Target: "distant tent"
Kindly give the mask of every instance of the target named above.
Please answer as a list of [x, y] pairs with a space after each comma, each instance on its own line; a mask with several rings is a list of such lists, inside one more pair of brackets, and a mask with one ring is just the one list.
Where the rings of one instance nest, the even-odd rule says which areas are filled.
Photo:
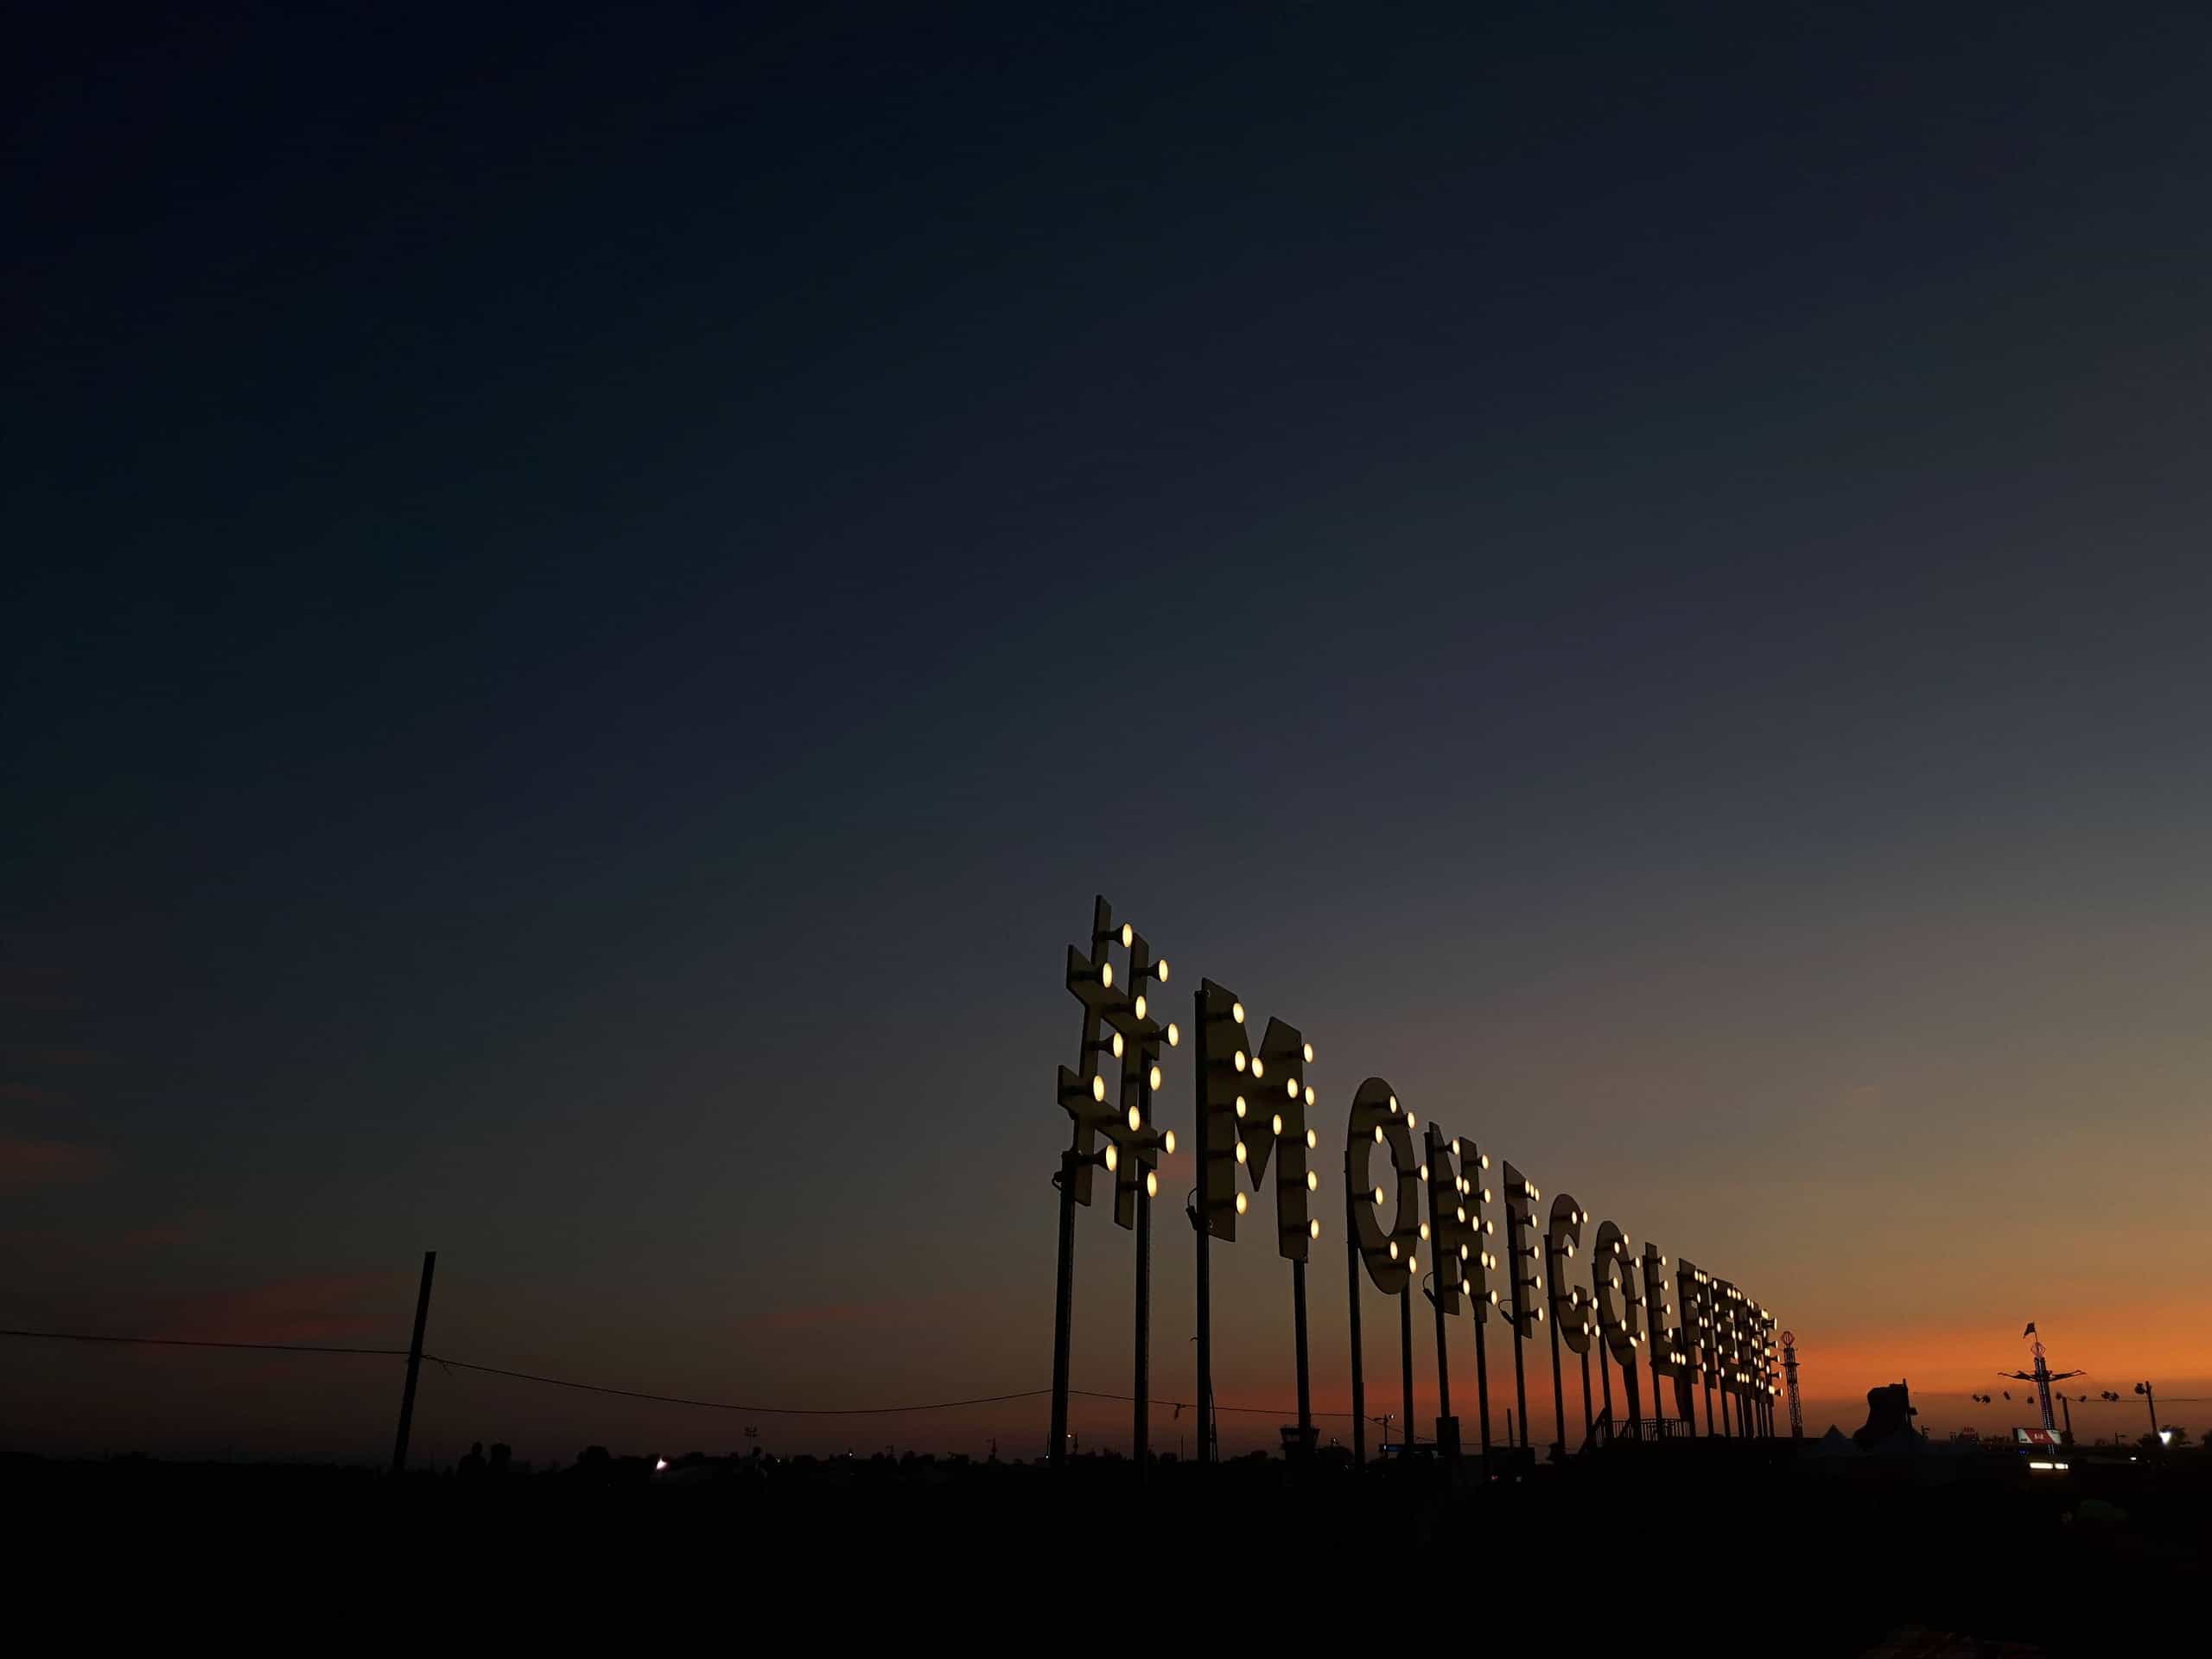
[[1856, 1458], [1864, 1455], [1854, 1441], [1833, 1423], [1808, 1454], [1811, 1457], [1829, 1459]]
[[1912, 1456], [1923, 1453], [1929, 1449], [1919, 1433], [1909, 1427], [1900, 1427], [1866, 1449], [1872, 1454], [1884, 1457]]

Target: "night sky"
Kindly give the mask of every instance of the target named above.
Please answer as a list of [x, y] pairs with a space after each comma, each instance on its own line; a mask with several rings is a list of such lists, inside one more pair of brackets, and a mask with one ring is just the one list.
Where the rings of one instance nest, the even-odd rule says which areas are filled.
[[[1067, 1135], [1052, 1081], [1079, 1033], [1061, 965], [1102, 891], [1170, 957], [1179, 994], [1209, 975], [1313, 1039], [1328, 1171], [1364, 1076], [1630, 1231], [1737, 1280], [1799, 1332], [1815, 1431], [1904, 1376], [1933, 1428], [2032, 1421], [1964, 1402], [2025, 1358], [2027, 1320], [2094, 1387], [2212, 1395], [2212, 1338], [2194, 1314], [2212, 1155], [2212, 651], [2207, 651], [2212, 24], [2193, 8], [742, 7], [285, 5], [117, 14], [35, 5], [11, 54], [6, 143], [5, 908], [0, 928], [0, 1325], [41, 1329], [404, 1346], [421, 1250], [441, 1252], [432, 1350], [486, 1363], [731, 1402], [840, 1407], [1037, 1389], [1049, 1380], [1056, 1155]], [[11, 1344], [0, 1377], [0, 1445], [34, 1449], [379, 1456], [397, 1391], [391, 1363]], [[741, 1445], [737, 1421], [429, 1371], [417, 1455], [506, 1438], [522, 1456]], [[1222, 1403], [1290, 1399], [1287, 1278], [1262, 1233], [1215, 1251]], [[777, 1446], [1042, 1450], [1042, 1400], [933, 1418], [757, 1421]], [[1078, 1226], [1077, 1384], [1128, 1389], [1130, 1242], [1101, 1207]], [[1163, 1174], [1154, 1392], [1191, 1397], [1188, 1146]], [[1330, 1204], [1315, 1291], [1316, 1405], [1345, 1403], [1342, 1217]], [[1395, 1319], [1369, 1298], [1370, 1387], [1395, 1401]], [[1078, 1409], [1086, 1446], [1126, 1443], [1122, 1407]], [[1160, 1116], [1189, 1135], [1187, 1047]], [[1262, 1414], [1224, 1422], [1225, 1447], [1274, 1441]]]

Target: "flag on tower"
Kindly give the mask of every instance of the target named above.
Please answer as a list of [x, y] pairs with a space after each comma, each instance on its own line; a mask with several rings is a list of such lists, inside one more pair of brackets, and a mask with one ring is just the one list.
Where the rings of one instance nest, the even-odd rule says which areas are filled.
[[2035, 1334], [2036, 1331], [2036, 1325], [2034, 1322], [2030, 1322], [2026, 1326], [2023, 1333], [2023, 1338]]

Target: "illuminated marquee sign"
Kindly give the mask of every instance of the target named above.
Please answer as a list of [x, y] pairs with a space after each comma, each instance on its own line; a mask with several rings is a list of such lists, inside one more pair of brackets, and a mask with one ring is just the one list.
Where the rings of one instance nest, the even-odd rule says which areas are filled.
[[[1360, 1328], [1362, 1284], [1400, 1301], [1403, 1441], [1415, 1440], [1411, 1294], [1418, 1287], [1434, 1310], [1440, 1409], [1435, 1443], [1456, 1459], [1459, 1427], [1450, 1408], [1448, 1322], [1465, 1312], [1474, 1326], [1480, 1433], [1485, 1468], [1491, 1456], [1485, 1328], [1494, 1313], [1512, 1333], [1518, 1440], [1530, 1443], [1523, 1344], [1542, 1333], [1550, 1338], [1554, 1443], [1570, 1448], [1562, 1349], [1579, 1358], [1585, 1446], [1599, 1438], [1696, 1437], [1696, 1396], [1704, 1394], [1706, 1435], [1770, 1436], [1777, 1387], [1774, 1318], [1737, 1287], [1646, 1243], [1640, 1255], [1622, 1229], [1559, 1193], [1539, 1217], [1543, 1192], [1509, 1161], [1491, 1185], [1491, 1159], [1471, 1139], [1422, 1120], [1383, 1077], [1370, 1077], [1352, 1093], [1343, 1155], [1356, 1461], [1365, 1462], [1366, 1401]], [[1299, 1417], [1292, 1452], [1311, 1452], [1306, 1274], [1313, 1245], [1323, 1236], [1313, 1047], [1299, 1027], [1271, 1017], [1254, 1050], [1250, 1014], [1236, 994], [1209, 978], [1192, 995], [1197, 1184], [1187, 1213], [1196, 1236], [1199, 1457], [1212, 1453], [1210, 1245], [1234, 1243], [1258, 1195], [1273, 1185], [1276, 1253], [1291, 1265]], [[1163, 1017], [1168, 966], [1099, 897], [1088, 946], [1069, 948], [1066, 979], [1084, 1013], [1077, 1065], [1058, 1068], [1058, 1099], [1072, 1127], [1058, 1175], [1060, 1220], [1051, 1459], [1065, 1457], [1075, 1209], [1091, 1204], [1095, 1170], [1112, 1176], [1116, 1223], [1137, 1233], [1135, 1446], [1140, 1474], [1146, 1462], [1149, 1338], [1149, 1224], [1160, 1157], [1175, 1152], [1175, 1135], [1155, 1120], [1166, 1052], [1181, 1046], [1179, 1027]], [[1597, 1413], [1589, 1376], [1596, 1353], [1604, 1414]], [[1648, 1362], [1650, 1395], [1646, 1411], [1639, 1361]], [[1501, 1199], [1505, 1230], [1486, 1212]], [[1109, 1057], [1119, 1067], [1110, 1085], [1102, 1065]]]

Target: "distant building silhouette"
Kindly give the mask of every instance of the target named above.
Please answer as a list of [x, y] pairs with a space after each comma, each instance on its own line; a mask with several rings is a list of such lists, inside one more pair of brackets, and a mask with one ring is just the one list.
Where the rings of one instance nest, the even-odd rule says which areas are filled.
[[1872, 1450], [1901, 1436], [1916, 1440], [1912, 1422], [1917, 1410], [1910, 1404], [1908, 1385], [1903, 1381], [1893, 1384], [1878, 1386], [1867, 1391], [1868, 1417], [1866, 1423], [1853, 1433], [1852, 1439], [1863, 1450]]

